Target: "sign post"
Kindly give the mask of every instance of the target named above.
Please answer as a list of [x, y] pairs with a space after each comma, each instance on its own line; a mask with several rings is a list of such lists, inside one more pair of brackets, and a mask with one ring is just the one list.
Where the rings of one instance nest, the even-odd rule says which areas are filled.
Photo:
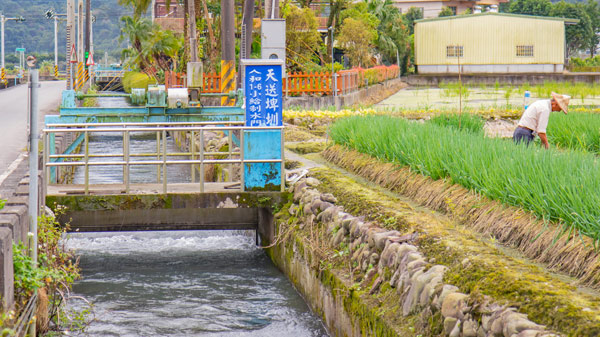
[[74, 90], [75, 85], [74, 87], [73, 70], [73, 64], [77, 64], [77, 54], [75, 48], [75, 44], [73, 43], [71, 48], [70, 55], [69, 59], [70, 59], [69, 70], [70, 84], [70, 88], [68, 89]]
[[243, 59], [242, 64], [243, 70], [242, 81], [244, 85], [245, 105], [245, 126], [250, 127], [257, 127], [257, 130], [244, 130], [244, 160], [267, 160], [276, 162], [252, 163], [244, 163], [244, 190], [284, 190], [284, 181], [283, 128], [272, 130], [258, 129], [262, 127], [283, 127], [282, 114], [282, 85], [283, 61], [275, 59], [262, 60], [250, 59]]

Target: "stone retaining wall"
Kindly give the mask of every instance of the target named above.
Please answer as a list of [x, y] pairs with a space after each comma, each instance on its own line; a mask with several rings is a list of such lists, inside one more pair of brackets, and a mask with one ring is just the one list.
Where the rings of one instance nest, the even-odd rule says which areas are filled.
[[[428, 260], [411, 241], [415, 239], [414, 234], [403, 235], [397, 231], [388, 231], [345, 212], [341, 206], [336, 206], [336, 198], [330, 194], [322, 194], [315, 188], [320, 182], [313, 178], [304, 178], [291, 187], [294, 203], [289, 209], [290, 214], [300, 219], [302, 228], [305, 224], [316, 222], [326, 227], [326, 237], [332, 250], [350, 247], [350, 265], [356, 266], [353, 273], [357, 274], [360, 285], [369, 291], [364, 294], [373, 295], [385, 288], [395, 289], [396, 315], [406, 317], [419, 317], [422, 321], [439, 322], [438, 327], [444, 336], [459, 337], [523, 337], [560, 336], [535, 323], [513, 308], [495, 303], [493, 299], [483, 296], [460, 293], [456, 286], [444, 283], [444, 274], [447, 268]], [[400, 327], [371, 315], [356, 316], [347, 304], [353, 295], [351, 291], [336, 297], [334, 289], [323, 289], [323, 284], [316, 288], [315, 283], [322, 283], [323, 275], [307, 268], [298, 268], [299, 261], [306, 260], [308, 246], [300, 247], [297, 239], [290, 251], [290, 244], [279, 244], [289, 248], [271, 251], [272, 257], [305, 296], [315, 311], [322, 313], [329, 329], [339, 336], [382, 335], [374, 331], [385, 331], [385, 335], [402, 336]], [[419, 333], [430, 333], [437, 328], [433, 322], [429, 327], [430, 331], [415, 331], [415, 336]], [[281, 254], [294, 254], [288, 262]], [[340, 285], [336, 283], [339, 292]]]

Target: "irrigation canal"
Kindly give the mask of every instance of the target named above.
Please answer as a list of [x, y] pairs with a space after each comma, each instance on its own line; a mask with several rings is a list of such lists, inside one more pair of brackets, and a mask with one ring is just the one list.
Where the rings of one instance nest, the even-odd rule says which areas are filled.
[[[82, 279], [75, 284], [72, 295], [81, 296], [93, 303], [95, 320], [85, 333], [90, 336], [292, 336], [304, 337], [329, 336], [321, 320], [313, 313], [289, 281], [271, 262], [264, 252], [255, 246], [254, 232], [232, 231], [174, 231], [162, 232], [75, 233], [68, 235], [67, 246], [74, 249], [81, 259]], [[120, 153], [122, 144], [121, 139], [107, 134], [90, 139], [90, 153]], [[90, 181], [98, 183], [120, 181], [122, 177], [122, 168], [101, 166], [90, 170]], [[156, 179], [156, 172], [147, 166], [132, 166], [131, 180], [151, 181]], [[140, 134], [132, 137], [131, 146], [149, 150], [156, 147], [156, 139], [151, 135]], [[169, 181], [185, 182], [189, 178], [189, 167], [168, 169]], [[102, 98], [99, 103], [107, 107], [125, 103], [122, 98]], [[72, 309], [83, 308], [83, 301], [72, 301]], [[81, 183], [83, 172], [75, 172], [75, 183]], [[170, 138], [168, 146], [175, 148]]]

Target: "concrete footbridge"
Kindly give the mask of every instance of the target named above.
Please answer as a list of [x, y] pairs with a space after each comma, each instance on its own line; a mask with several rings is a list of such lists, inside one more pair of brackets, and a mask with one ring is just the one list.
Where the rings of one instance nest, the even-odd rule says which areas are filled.
[[[278, 204], [286, 202], [284, 193], [285, 181], [282, 120], [281, 115], [281, 66], [278, 62], [246, 64], [246, 98], [242, 91], [217, 95], [236, 98], [233, 106], [201, 106], [202, 95], [192, 79], [188, 88], [165, 88], [159, 85], [144, 89], [133, 89], [131, 94], [116, 94], [128, 96], [134, 107], [81, 107], [78, 101], [89, 96], [69, 90], [63, 91], [60, 115], [46, 116], [43, 132], [43, 191], [48, 206], [66, 205], [66, 213], [59, 218], [66, 224], [70, 219], [70, 231], [111, 231], [209, 229], [256, 229], [263, 241], [271, 241], [273, 234], [271, 210]], [[253, 100], [247, 100], [248, 93]]]
[[112, 90], [122, 88], [122, 79], [126, 71], [121, 66], [115, 65], [96, 65], [94, 71], [94, 79], [95, 83], [99, 86], [101, 90]]

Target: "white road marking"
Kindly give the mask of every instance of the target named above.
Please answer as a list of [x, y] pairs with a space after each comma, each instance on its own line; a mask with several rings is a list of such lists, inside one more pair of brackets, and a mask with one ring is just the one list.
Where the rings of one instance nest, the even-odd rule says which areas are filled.
[[28, 155], [26, 152], [22, 152], [18, 157], [18, 158], [11, 163], [5, 172], [0, 175], [0, 184], [1, 186], [4, 181], [4, 180], [14, 172], [19, 165]]

